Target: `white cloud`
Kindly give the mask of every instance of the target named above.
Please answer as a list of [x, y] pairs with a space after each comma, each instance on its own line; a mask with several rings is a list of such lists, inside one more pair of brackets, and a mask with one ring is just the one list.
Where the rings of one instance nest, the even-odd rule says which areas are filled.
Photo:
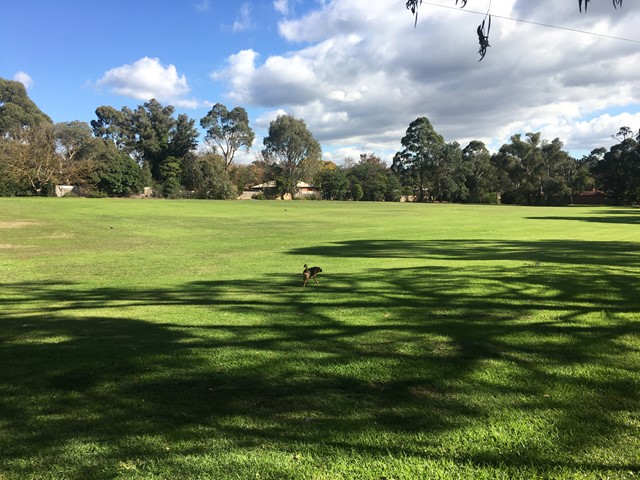
[[259, 116], [254, 122], [256, 127], [263, 129], [268, 130], [271, 122], [275, 120], [280, 116], [289, 114], [283, 109], [276, 110], [268, 111]]
[[[494, 2], [491, 46], [484, 60], [478, 63], [476, 27], [484, 18], [474, 13], [471, 4], [465, 9], [445, 8], [423, 3], [416, 28], [411, 15], [403, 6], [387, 0], [335, 0], [321, 3], [302, 17], [285, 19], [278, 25], [281, 36], [292, 44], [290, 52], [261, 59], [255, 50], [245, 50], [229, 57], [229, 67], [213, 76], [228, 81], [228, 95], [239, 103], [276, 110], [283, 109], [303, 119], [317, 138], [337, 152], [357, 146], [367, 152], [396, 150], [409, 123], [419, 116], [426, 116], [447, 141], [467, 142], [477, 138], [496, 148], [513, 134], [541, 130], [546, 138], [560, 137], [571, 150], [587, 149], [618, 131], [620, 115], [604, 116], [609, 109], [640, 111], [640, 91], [635, 87], [640, 74], [640, 54], [636, 43], [507, 20], [501, 16], [636, 39], [640, 13], [631, 3], [615, 11], [609, 2], [599, 2], [584, 15], [571, 2], [510, 0]], [[291, 14], [288, 1], [276, 0], [273, 4], [278, 11]], [[637, 115], [632, 115], [627, 123], [634, 129], [640, 127]]]
[[116, 94], [140, 100], [149, 100], [154, 98], [162, 102], [169, 102], [177, 106], [187, 108], [196, 108], [200, 103], [196, 100], [185, 97], [190, 91], [185, 75], [179, 75], [174, 65], [163, 66], [157, 58], [145, 57], [135, 62], [111, 69], [104, 74], [97, 82], [98, 87], [107, 87]]
[[288, 15], [289, 13], [289, 7], [288, 0], [274, 0], [273, 5], [275, 10], [281, 14], [284, 15]]
[[210, 4], [211, 4], [210, 0], [202, 0], [194, 6], [197, 11], [204, 12], [209, 11], [211, 6]]
[[229, 97], [240, 103], [249, 103], [251, 83], [255, 72], [255, 64], [258, 54], [251, 49], [246, 49], [228, 57], [228, 67], [222, 71], [212, 72], [211, 77], [214, 81], [223, 80], [228, 82], [231, 88]]
[[240, 8], [239, 12], [238, 17], [234, 23], [232, 29], [234, 33], [245, 31], [254, 28], [251, 13], [251, 5], [248, 3], [243, 3]]
[[25, 88], [29, 88], [33, 85], [33, 81], [31, 77], [26, 73], [22, 71], [19, 71], [14, 75], [13, 79], [23, 84]]

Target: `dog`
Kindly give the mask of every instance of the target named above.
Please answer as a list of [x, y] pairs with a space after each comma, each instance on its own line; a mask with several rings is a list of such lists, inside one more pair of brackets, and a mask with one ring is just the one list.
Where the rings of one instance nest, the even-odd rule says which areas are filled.
[[323, 271], [320, 267], [316, 266], [309, 268], [308, 269], [307, 264], [304, 265], [303, 276], [303, 285], [301, 286], [305, 287], [309, 279], [313, 278], [316, 284], [318, 284], [317, 278], [317, 274]]

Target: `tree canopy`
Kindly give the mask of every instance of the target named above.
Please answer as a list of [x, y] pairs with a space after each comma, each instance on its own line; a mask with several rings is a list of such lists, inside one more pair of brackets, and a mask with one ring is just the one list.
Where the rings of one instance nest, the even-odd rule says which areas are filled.
[[269, 182], [277, 186], [265, 196], [295, 195], [300, 180], [316, 184], [326, 200], [398, 201], [402, 196], [419, 201], [491, 203], [495, 202], [540, 205], [570, 203], [574, 195], [592, 189], [602, 190], [610, 202], [618, 204], [636, 204], [640, 201], [640, 131], [623, 125], [613, 137], [619, 142], [610, 148], [597, 148], [581, 159], [573, 158], [558, 138], [548, 141], [537, 131], [514, 135], [493, 154], [482, 141], [473, 140], [463, 148], [456, 142], [446, 142], [424, 115], [411, 122], [390, 167], [375, 153], [361, 154], [358, 162], [346, 158], [342, 166], [321, 159], [321, 146], [302, 120], [285, 114], [271, 122], [261, 155], [250, 165], [232, 165], [233, 153], [239, 148], [248, 148], [254, 138], [245, 109], [237, 107], [230, 111], [219, 103], [199, 122], [207, 130], [206, 142], [220, 141], [214, 152], [197, 149], [195, 121], [184, 114], [175, 115], [174, 107], [151, 100], [135, 108], [98, 107], [91, 125], [78, 121], [54, 123], [29, 98], [21, 83], [1, 80], [0, 118], [4, 129], [0, 137], [0, 195], [50, 195], [57, 184], [75, 185], [82, 196], [123, 196], [141, 193], [144, 187], [151, 186], [155, 194], [167, 197], [234, 198], [248, 186]]
[[153, 179], [161, 183], [172, 181], [179, 172], [170, 167], [171, 158], [183, 158], [197, 146], [197, 139], [198, 133], [195, 127], [195, 121], [183, 114], [174, 119], [175, 108], [171, 105], [163, 106], [154, 98], [133, 110], [125, 106], [119, 111], [109, 106], [103, 106], [96, 109], [97, 120], [93, 120], [91, 124], [95, 135], [113, 143], [127, 153], [133, 155], [141, 165], [146, 165], [150, 169]]
[[302, 178], [304, 162], [321, 160], [321, 146], [308, 129], [304, 120], [296, 118], [290, 115], [281, 115], [270, 123], [268, 134], [263, 141], [264, 145], [263, 156], [270, 161], [277, 164], [279, 168], [279, 176], [276, 180], [281, 184], [281, 193], [295, 195], [298, 182]]
[[53, 123], [49, 116], [42, 112], [32, 100], [27, 95], [26, 89], [22, 83], [16, 81], [6, 80], [0, 77], [0, 137], [18, 137], [23, 129], [40, 125]]
[[235, 107], [230, 112], [224, 104], [217, 103], [200, 122], [201, 127], [206, 130], [205, 141], [214, 145], [216, 149], [219, 149], [225, 162], [224, 167], [225, 171], [228, 170], [232, 162], [237, 151], [242, 148], [249, 149], [253, 143], [255, 135], [249, 124], [249, 120], [248, 115], [245, 109], [241, 107]]

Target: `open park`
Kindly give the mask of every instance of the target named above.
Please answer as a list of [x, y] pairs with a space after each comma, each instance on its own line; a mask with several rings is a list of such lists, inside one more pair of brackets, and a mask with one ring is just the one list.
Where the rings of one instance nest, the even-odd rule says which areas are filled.
[[[0, 479], [398, 479], [638, 478], [640, 469], [640, 209], [605, 207], [549, 207], [301, 201], [225, 201], [56, 198], [0, 198]], [[321, 266], [318, 282], [302, 287], [303, 264]]]

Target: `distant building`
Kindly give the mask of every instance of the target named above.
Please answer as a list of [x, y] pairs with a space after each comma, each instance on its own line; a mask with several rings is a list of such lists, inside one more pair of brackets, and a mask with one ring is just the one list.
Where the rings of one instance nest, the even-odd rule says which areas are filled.
[[[276, 187], [276, 182], [273, 181], [268, 182], [252, 186], [242, 192], [244, 193], [237, 198], [242, 199], [249, 199], [256, 198], [256, 195], [263, 194], [268, 198], [272, 197]], [[321, 194], [316, 186], [303, 182], [298, 182], [297, 187], [298, 192], [294, 195], [296, 199], [321, 199]], [[288, 194], [283, 198], [286, 200], [291, 200], [291, 196]]]
[[573, 204], [596, 205], [604, 205], [608, 204], [607, 198], [604, 192], [594, 189], [593, 190], [581, 192], [581, 193], [573, 196]]

